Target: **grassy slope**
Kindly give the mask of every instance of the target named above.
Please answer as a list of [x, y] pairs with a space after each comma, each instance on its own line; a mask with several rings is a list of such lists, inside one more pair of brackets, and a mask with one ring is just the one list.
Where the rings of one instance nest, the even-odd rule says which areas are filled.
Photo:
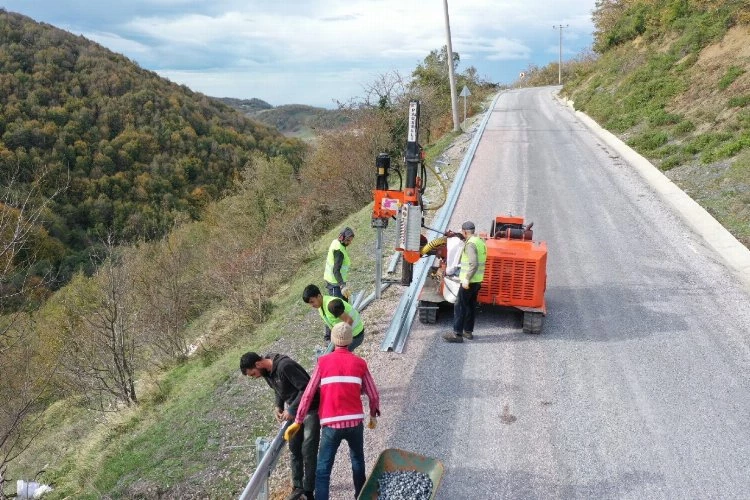
[[649, 159], [705, 208], [746, 245], [750, 246], [750, 33], [746, 25], [726, 30], [722, 20], [698, 15], [679, 32], [648, 40], [639, 38], [605, 52], [590, 71], [583, 72], [567, 84], [563, 90], [575, 103], [576, 108], [582, 109]]
[[[57, 488], [50, 498], [98, 498], [102, 496], [154, 498], [162, 494], [172, 498], [198, 497], [229, 498], [240, 493], [255, 466], [254, 437], [271, 435], [276, 425], [271, 417], [272, 394], [264, 383], [241, 377], [237, 368], [241, 354], [249, 350], [288, 353], [308, 368], [312, 366], [314, 347], [322, 344], [322, 330], [317, 314], [300, 300], [302, 289], [309, 283], [321, 284], [324, 261], [328, 246], [337, 233], [337, 229], [321, 237], [315, 248], [315, 258], [292, 272], [289, 284], [274, 296], [274, 312], [270, 320], [251, 334], [244, 334], [221, 309], [211, 311], [192, 325], [195, 333], [219, 331], [233, 339], [229, 348], [204, 353], [165, 374], [157, 381], [141, 381], [141, 406], [104, 415], [83, 410], [68, 403], [58, 403], [45, 414], [47, 429], [16, 465], [13, 476], [30, 478], [46, 464], [46, 473], [41, 479]], [[355, 228], [356, 236], [351, 252], [354, 263], [352, 285], [370, 294], [375, 267], [374, 252], [375, 232], [370, 226], [371, 205], [340, 223]], [[386, 264], [395, 243], [395, 224], [390, 224], [385, 234], [383, 251]], [[454, 134], [450, 134], [426, 151], [429, 158], [434, 158], [447, 147]], [[440, 199], [435, 182], [433, 199]]]
[[[315, 257], [298, 269], [290, 270], [290, 281], [273, 296], [274, 311], [270, 320], [248, 335], [224, 309], [216, 308], [190, 325], [196, 337], [204, 333], [221, 337], [224, 348], [204, 349], [200, 355], [152, 380], [140, 380], [141, 405], [106, 414], [81, 409], [69, 402], [58, 402], [44, 413], [45, 430], [9, 472], [16, 478], [32, 478], [42, 469], [47, 471], [38, 479], [56, 488], [48, 498], [99, 498], [103, 496], [136, 498], [222, 498], [237, 497], [256, 465], [253, 445], [257, 436], [268, 436], [274, 432], [275, 424], [271, 416], [272, 394], [264, 383], [239, 376], [238, 365], [241, 354], [249, 350], [288, 353], [309, 369], [312, 365], [314, 348], [322, 343], [322, 329], [318, 315], [300, 300], [302, 290], [309, 283], [321, 284], [326, 249], [341, 227], [348, 225], [355, 229], [356, 237], [350, 252], [354, 263], [351, 282], [355, 289], [370, 293], [375, 267], [375, 230], [370, 227], [371, 204], [342, 222], [339, 227], [322, 236], [315, 246]], [[448, 147], [457, 134], [449, 133], [425, 150], [428, 166]], [[396, 225], [392, 222], [384, 235], [383, 250], [385, 267], [395, 245]], [[438, 182], [429, 182], [427, 196], [434, 205], [443, 199]]]

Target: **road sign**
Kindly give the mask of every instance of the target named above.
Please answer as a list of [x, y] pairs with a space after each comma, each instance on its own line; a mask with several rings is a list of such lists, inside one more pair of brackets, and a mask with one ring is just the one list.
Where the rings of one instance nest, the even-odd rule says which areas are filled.
[[463, 97], [467, 97], [471, 95], [471, 93], [467, 86], [465, 85], [462, 90], [459, 96]]

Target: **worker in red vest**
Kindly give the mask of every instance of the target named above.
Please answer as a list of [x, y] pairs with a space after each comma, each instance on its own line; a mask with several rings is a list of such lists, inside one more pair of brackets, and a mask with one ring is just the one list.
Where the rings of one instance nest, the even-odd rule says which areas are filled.
[[365, 416], [361, 398], [362, 393], [366, 394], [369, 400], [369, 429], [375, 429], [379, 414], [379, 395], [366, 361], [349, 351], [347, 347], [352, 341], [352, 326], [344, 322], [334, 325], [331, 334], [331, 340], [335, 346], [334, 351], [320, 357], [298, 407], [294, 423], [289, 426], [285, 433], [285, 439], [290, 440], [299, 429], [318, 389], [320, 389], [320, 398], [319, 413], [321, 428], [321, 435], [315, 479], [315, 500], [329, 500], [330, 477], [336, 453], [342, 440], [346, 440], [349, 446], [352, 468], [352, 473], [356, 499], [363, 487], [366, 479], [365, 468], [363, 422]]

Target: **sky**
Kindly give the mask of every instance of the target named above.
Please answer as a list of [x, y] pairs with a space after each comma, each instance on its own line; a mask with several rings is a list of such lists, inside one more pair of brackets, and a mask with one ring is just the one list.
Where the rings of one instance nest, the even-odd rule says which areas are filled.
[[[305, 104], [327, 108], [365, 96], [365, 88], [384, 74], [396, 71], [406, 78], [431, 51], [447, 44], [444, 8], [442, 0], [17, 0], [0, 0], [0, 7], [88, 38], [177, 83], [213, 97], [259, 98], [275, 106], [285, 104]], [[593, 28], [591, 14], [596, 0], [448, 0], [452, 48], [461, 57], [458, 73], [473, 65], [481, 77], [492, 82], [511, 84], [531, 64], [539, 66], [558, 61], [561, 25], [563, 60], [572, 58], [591, 47]]]

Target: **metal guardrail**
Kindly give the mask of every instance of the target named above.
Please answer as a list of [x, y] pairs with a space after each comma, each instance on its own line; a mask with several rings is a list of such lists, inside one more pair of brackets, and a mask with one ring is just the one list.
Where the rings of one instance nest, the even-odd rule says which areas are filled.
[[271, 442], [269, 446], [264, 439], [259, 438], [256, 442], [260, 459], [257, 467], [239, 498], [239, 500], [253, 500], [258, 498], [262, 494], [262, 498], [268, 498], [268, 480], [283, 447], [285, 443], [284, 434], [289, 422], [281, 426], [275, 438]]
[[[382, 351], [391, 351], [402, 352], [408, 331], [416, 310], [415, 294], [421, 288], [434, 256], [426, 260], [422, 260], [415, 265], [415, 275], [420, 276], [410, 286], [402, 298], [392, 320], [391, 325], [381, 346]], [[280, 429], [270, 444], [264, 438], [259, 438], [256, 443], [258, 449], [259, 463], [245, 488], [238, 500], [256, 500], [261, 494], [263, 499], [268, 498], [268, 480], [285, 443], [283, 435], [288, 423], [285, 423]], [[439, 231], [444, 231], [451, 216], [466, 175], [485, 127], [500, 95], [499, 93], [493, 100], [475, 135], [459, 168], [445, 204], [433, 224]], [[358, 311], [363, 311], [378, 295], [374, 292], [363, 299], [363, 292], [359, 292], [353, 297], [352, 304]], [[401, 253], [395, 252], [389, 264], [388, 273], [393, 273], [401, 257]], [[381, 283], [381, 292], [389, 287], [391, 283]], [[323, 353], [332, 352], [331, 343]]]
[[[403, 295], [395, 312], [389, 328], [381, 345], [381, 351], [394, 351], [401, 354], [417, 308], [416, 298], [423, 285], [429, 270], [434, 260], [434, 256], [427, 259], [423, 259], [414, 265], [414, 270], [412, 283]], [[453, 211], [464, 182], [467, 173], [472, 161], [482, 135], [501, 93], [498, 93], [493, 100], [477, 130], [457, 172], [456, 177], [452, 185], [445, 203], [431, 226], [440, 231], [445, 231]]]
[[[285, 443], [283, 435], [289, 423], [289, 421], [282, 426], [277, 434], [270, 443], [264, 438], [257, 438], [256, 445], [258, 460], [258, 465], [245, 488], [241, 494], [238, 500], [254, 500], [259, 498], [266, 500], [269, 494], [268, 487], [268, 481]], [[377, 293], [373, 292], [365, 298], [363, 292], [356, 292], [352, 298], [352, 306], [360, 312], [375, 299]], [[400, 252], [395, 252], [389, 264], [388, 272], [393, 274], [401, 256]], [[333, 350], [333, 344], [329, 343], [325, 350], [316, 351], [317, 356], [329, 353]], [[389, 287], [391, 283], [381, 283], [381, 292]]]

